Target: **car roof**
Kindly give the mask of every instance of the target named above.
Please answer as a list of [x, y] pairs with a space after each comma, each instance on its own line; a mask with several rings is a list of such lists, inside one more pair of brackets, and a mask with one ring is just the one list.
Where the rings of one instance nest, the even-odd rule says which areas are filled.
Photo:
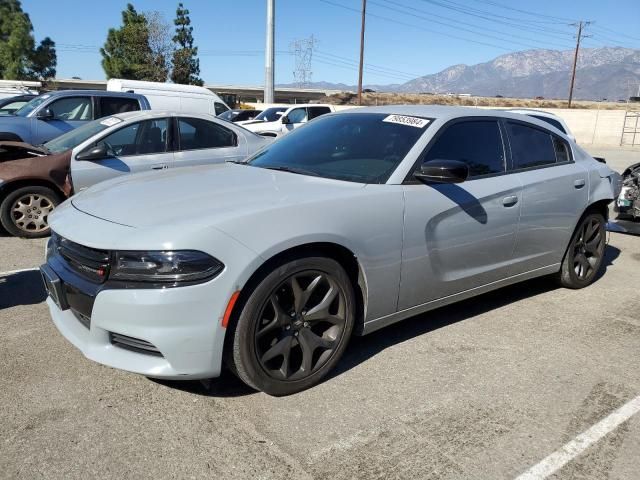
[[503, 118], [527, 122], [547, 130], [550, 130], [563, 136], [567, 135], [548, 123], [531, 116], [506, 110], [484, 109], [471, 107], [432, 105], [387, 105], [383, 106], [354, 108], [338, 111], [330, 115], [337, 115], [348, 113], [360, 114], [369, 113], [379, 113], [379, 114], [416, 116], [444, 121], [444, 122], [458, 118], [465, 117], [490, 117]]
[[190, 113], [167, 110], [136, 110], [138, 111], [133, 111], [111, 115], [111, 117], [116, 117], [124, 121], [128, 121], [134, 119], [149, 119], [169, 117], [175, 116], [176, 117], [184, 117], [208, 119], [209, 120], [218, 118], [216, 116], [205, 113]]
[[520, 108], [513, 108], [504, 110], [503, 111], [528, 115], [538, 115], [542, 116], [556, 119], [560, 120], [562, 118], [557, 115], [553, 113], [541, 110], [534, 109]]
[[56, 96], [56, 97], [73, 96], [84, 96], [88, 95], [95, 96], [121, 97], [128, 98], [139, 98], [143, 96], [139, 94], [125, 92], [121, 92], [98, 90], [60, 90], [56, 91], [52, 91], [44, 93], [43, 95]]

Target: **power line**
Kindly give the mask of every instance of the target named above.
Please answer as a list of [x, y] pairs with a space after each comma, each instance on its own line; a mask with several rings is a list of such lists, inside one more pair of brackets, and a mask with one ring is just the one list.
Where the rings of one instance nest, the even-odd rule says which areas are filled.
[[603, 31], [612, 33], [617, 35], [620, 36], [626, 37], [632, 40], [640, 41], [640, 38], [628, 35], [612, 29], [599, 25], [594, 25], [592, 28], [596, 30], [603, 30]]
[[501, 8], [541, 18], [545, 18], [556, 23], [575, 22], [575, 19], [571, 19], [564, 17], [559, 17], [542, 14], [535, 12], [530, 11], [516, 8], [491, 0], [474, 0], [480, 3], [492, 5]]
[[[540, 48], [540, 45], [537, 45], [515, 41], [513, 38], [518, 38], [530, 41], [538, 41], [533, 39], [514, 34], [508, 34], [509, 38], [487, 34], [480, 31], [461, 27], [460, 24], [467, 25], [487, 31], [498, 33], [504, 35], [504, 33], [475, 24], [454, 19], [411, 7], [403, 5], [392, 0], [383, 0], [397, 7], [422, 13], [429, 16], [424, 16], [398, 10], [397, 8], [382, 4], [372, 0], [372, 3], [379, 6], [405, 15], [410, 16], [426, 21], [438, 24], [479, 35], [484, 37], [512, 43], [531, 48]], [[549, 45], [562, 48], [568, 48], [568, 45], [561, 45], [550, 42], [543, 42]], [[432, 17], [443, 18], [450, 22], [445, 22], [433, 19]]]
[[[421, 75], [390, 68], [368, 63], [363, 64], [369, 68], [378, 70], [385, 71], [403, 76], [407, 76], [411, 78], [415, 78], [421, 76]], [[318, 50], [315, 55], [322, 55], [330, 57], [357, 65], [357, 62], [349, 58]]]
[[420, 0], [446, 9], [457, 11], [462, 14], [479, 18], [496, 23], [534, 32], [540, 32], [558, 37], [558, 35], [571, 37], [571, 33], [538, 25], [531, 25], [531, 21], [526, 19], [519, 19], [498, 15], [494, 13], [469, 8], [448, 0]]
[[[393, 19], [372, 13], [367, 13], [368, 16], [380, 19], [389, 22], [410, 27], [448, 37], [453, 38], [471, 43], [478, 44], [495, 48], [506, 51], [510, 51], [510, 49], [502, 46], [480, 41], [474, 40], [443, 32], [429, 29], [416, 25]], [[340, 4], [335, 3], [329, 0], [318, 0], [324, 3], [360, 14], [360, 11]]]

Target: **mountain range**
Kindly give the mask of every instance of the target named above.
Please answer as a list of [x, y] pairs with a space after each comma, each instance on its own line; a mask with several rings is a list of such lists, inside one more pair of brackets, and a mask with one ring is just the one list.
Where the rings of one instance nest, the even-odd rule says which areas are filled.
[[[546, 98], [567, 98], [574, 50], [529, 50], [502, 55], [488, 62], [469, 66], [462, 64], [454, 65], [434, 74], [419, 77], [402, 84], [376, 85], [366, 85], [364, 87], [383, 92], [412, 93], [467, 93], [479, 96], [497, 96], [531, 98], [539, 96]], [[631, 95], [636, 95], [640, 84], [640, 49], [616, 47], [581, 48], [577, 67], [574, 99], [597, 100], [605, 98], [609, 100], [627, 99]], [[341, 83], [313, 82], [307, 88], [331, 89], [353, 91], [358, 87]], [[294, 83], [280, 86], [294, 87]]]

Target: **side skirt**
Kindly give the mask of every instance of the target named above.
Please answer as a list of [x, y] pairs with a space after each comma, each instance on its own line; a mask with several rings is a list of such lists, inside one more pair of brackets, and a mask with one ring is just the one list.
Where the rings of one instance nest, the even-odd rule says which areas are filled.
[[382, 317], [366, 322], [361, 335], [366, 335], [389, 325], [426, 312], [463, 300], [519, 282], [538, 277], [558, 272], [560, 268], [560, 263], [552, 265], [513, 276], [494, 282], [445, 297], [422, 304]]

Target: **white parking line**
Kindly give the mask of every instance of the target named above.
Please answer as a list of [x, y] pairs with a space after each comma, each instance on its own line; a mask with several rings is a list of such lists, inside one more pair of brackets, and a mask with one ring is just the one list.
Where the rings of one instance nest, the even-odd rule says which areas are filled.
[[14, 270], [2, 272], [0, 272], [0, 277], [25, 272], [38, 270], [37, 266], [33, 268], [30, 268]]
[[517, 480], [541, 480], [547, 478], [583, 452], [592, 445], [614, 430], [627, 420], [640, 411], [640, 395], [621, 407], [602, 420], [544, 459], [539, 463], [517, 477]]

